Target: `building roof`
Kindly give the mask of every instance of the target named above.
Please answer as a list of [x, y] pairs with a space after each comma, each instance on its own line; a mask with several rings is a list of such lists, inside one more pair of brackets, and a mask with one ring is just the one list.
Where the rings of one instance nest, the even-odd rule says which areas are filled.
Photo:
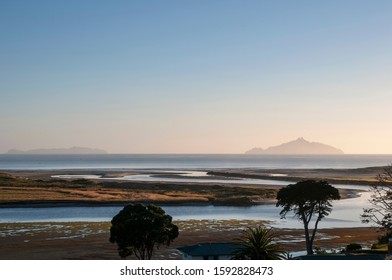
[[385, 255], [381, 254], [348, 254], [346, 255], [342, 254], [334, 255], [330, 254], [332, 255], [309, 255], [299, 256], [293, 259], [302, 260], [385, 260]]
[[178, 248], [177, 249], [183, 253], [193, 256], [215, 256], [230, 255], [234, 255], [234, 252], [237, 247], [238, 249], [238, 243], [231, 243], [228, 242], [224, 243], [203, 243], [191, 246], [186, 246]]

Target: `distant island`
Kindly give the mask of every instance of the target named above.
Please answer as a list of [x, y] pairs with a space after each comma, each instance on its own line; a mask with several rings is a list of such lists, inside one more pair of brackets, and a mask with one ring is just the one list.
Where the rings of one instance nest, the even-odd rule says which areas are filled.
[[332, 155], [345, 154], [342, 150], [336, 148], [325, 144], [314, 142], [310, 142], [301, 137], [297, 139], [286, 143], [275, 146], [270, 147], [266, 149], [258, 148], [254, 148], [246, 152], [246, 154], [271, 154], [284, 155], [294, 154], [300, 155], [298, 154], [308, 155], [306, 154], [313, 155]]
[[47, 149], [36, 149], [24, 151], [16, 149], [12, 149], [7, 152], [7, 154], [57, 154], [61, 155], [68, 154], [106, 154], [107, 152], [103, 150], [99, 149], [95, 149], [86, 147], [73, 147], [69, 148], [65, 148]]

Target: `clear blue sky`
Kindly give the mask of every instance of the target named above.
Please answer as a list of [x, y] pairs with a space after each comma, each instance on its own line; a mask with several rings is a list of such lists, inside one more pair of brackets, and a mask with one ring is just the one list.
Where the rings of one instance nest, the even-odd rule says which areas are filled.
[[24, 149], [84, 146], [103, 149], [115, 153], [241, 153], [255, 146], [266, 147], [295, 139], [301, 136], [308, 140], [326, 143], [342, 149], [347, 153], [392, 153], [392, 1], [299, 1], [95, 1], [35, 1], [1, 0], [0, 6], [0, 153], [12, 148]]

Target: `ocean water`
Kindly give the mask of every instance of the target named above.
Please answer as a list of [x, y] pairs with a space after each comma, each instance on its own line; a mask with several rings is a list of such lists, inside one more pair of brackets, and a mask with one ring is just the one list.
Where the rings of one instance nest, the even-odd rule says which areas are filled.
[[69, 169], [195, 169], [230, 168], [269, 168], [273, 169], [284, 168], [355, 168], [377, 166], [384, 166], [392, 164], [392, 155], [329, 155], [325, 156], [307, 155], [259, 155], [231, 154], [223, 155], [193, 154], [189, 155], [175, 154], [166, 154], [162, 155], [148, 154], [116, 154], [94, 155], [16, 155], [0, 154], [0, 170], [44, 170], [48, 169], [52, 170]]

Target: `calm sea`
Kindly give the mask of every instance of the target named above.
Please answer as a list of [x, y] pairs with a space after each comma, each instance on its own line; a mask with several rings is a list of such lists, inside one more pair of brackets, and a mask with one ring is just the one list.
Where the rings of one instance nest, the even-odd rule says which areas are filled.
[[146, 154], [116, 154], [94, 155], [16, 155], [0, 154], [0, 170], [24, 170], [67, 169], [194, 169], [217, 168], [355, 168], [377, 166], [384, 166], [392, 164], [392, 155], [333, 155], [323, 156], [307, 155], [303, 156], [293, 155], [246, 155], [242, 154], [234, 155], [209, 155], [205, 154], [197, 155], [164, 154], [166, 155]]

